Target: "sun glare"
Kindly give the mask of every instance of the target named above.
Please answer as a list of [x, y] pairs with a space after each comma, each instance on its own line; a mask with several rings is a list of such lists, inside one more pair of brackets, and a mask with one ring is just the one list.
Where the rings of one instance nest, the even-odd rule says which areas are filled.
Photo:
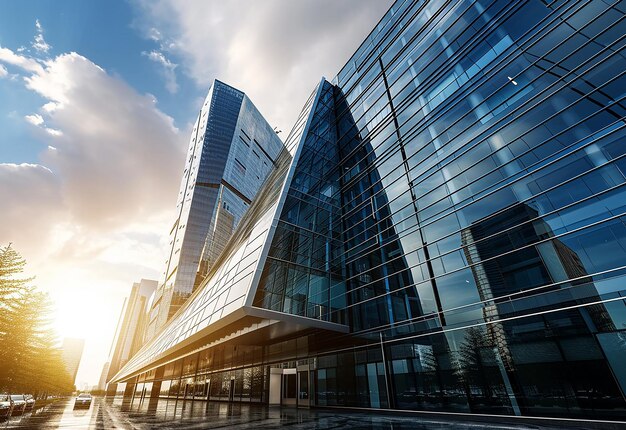
[[109, 343], [116, 325], [122, 300], [119, 295], [112, 294], [111, 289], [98, 285], [88, 284], [80, 282], [73, 284], [57, 285], [48, 291], [52, 300], [54, 308], [52, 325], [59, 338], [70, 337], [82, 338], [89, 343]]

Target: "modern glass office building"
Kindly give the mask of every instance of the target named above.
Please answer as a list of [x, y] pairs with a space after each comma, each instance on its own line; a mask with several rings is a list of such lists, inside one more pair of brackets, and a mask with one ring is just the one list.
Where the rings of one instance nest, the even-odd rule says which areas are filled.
[[[107, 389], [106, 383], [141, 347], [144, 343], [148, 320], [149, 298], [154, 294], [158, 286], [158, 280], [141, 279], [139, 282], [133, 283], [129, 296], [125, 299], [121, 310], [113, 340], [110, 350], [107, 365], [107, 371], [104, 375], [104, 382], [101, 389]], [[112, 384], [110, 390], [115, 391], [116, 387]]]
[[332, 81], [322, 79], [306, 103], [273, 170], [203, 283], [163, 330], [114, 377], [126, 384], [126, 400], [142, 408], [160, 397], [319, 406], [617, 420], [626, 417], [626, 75], [626, 1], [418, 1], [398, 0]]
[[204, 277], [223, 248], [268, 174], [274, 167], [275, 160], [283, 147], [282, 142], [248, 97], [242, 92], [216, 79], [211, 87], [197, 118], [191, 136], [177, 203], [177, 217], [170, 231], [170, 248], [163, 281], [156, 293], [152, 305], [148, 338], [161, 328], [190, 296], [196, 286]]

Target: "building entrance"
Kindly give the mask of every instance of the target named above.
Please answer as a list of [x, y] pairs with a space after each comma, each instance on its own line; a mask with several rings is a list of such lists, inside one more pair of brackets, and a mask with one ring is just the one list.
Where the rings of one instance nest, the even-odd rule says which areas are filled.
[[311, 392], [311, 372], [308, 364], [304, 364], [293, 368], [280, 369], [282, 368], [270, 368], [270, 381], [269, 404], [272, 405], [295, 406], [308, 408], [310, 406]]
[[298, 390], [297, 397], [298, 395], [297, 403], [299, 407], [310, 407], [311, 391], [311, 373], [312, 373], [309, 369], [309, 364], [305, 365], [301, 365], [297, 367], [297, 384]]
[[297, 394], [298, 390], [297, 383], [297, 376], [296, 369], [283, 369], [282, 382], [282, 395], [281, 404], [289, 406], [297, 406]]

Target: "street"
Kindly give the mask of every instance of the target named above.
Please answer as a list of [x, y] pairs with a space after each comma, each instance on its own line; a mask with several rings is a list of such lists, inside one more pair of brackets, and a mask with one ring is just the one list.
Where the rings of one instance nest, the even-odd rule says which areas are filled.
[[74, 398], [62, 399], [43, 407], [35, 407], [34, 411], [25, 413], [20, 416], [15, 416], [6, 421], [0, 423], [0, 429], [91, 429], [128, 428], [139, 428], [124, 420], [120, 414], [110, 405], [105, 404], [104, 399], [94, 397], [93, 403], [89, 409], [80, 409], [74, 410]]
[[183, 402], [163, 399], [159, 401], [156, 410], [148, 411], [147, 406], [134, 407], [129, 411], [123, 411], [120, 399], [113, 400], [95, 396], [90, 409], [73, 410], [74, 398], [62, 399], [33, 411], [0, 423], [0, 429], [184, 429], [210, 429], [225, 428], [238, 430], [259, 429], [296, 429], [300, 430], [317, 429], [400, 430], [416, 429], [421, 430], [431, 429], [450, 430], [505, 429], [509, 430], [540, 429], [538, 425], [528, 426], [514, 423], [502, 424], [458, 421], [439, 418], [427, 418], [411, 416], [396, 416], [380, 414], [351, 412], [337, 412], [325, 410], [285, 408], [212, 402]]

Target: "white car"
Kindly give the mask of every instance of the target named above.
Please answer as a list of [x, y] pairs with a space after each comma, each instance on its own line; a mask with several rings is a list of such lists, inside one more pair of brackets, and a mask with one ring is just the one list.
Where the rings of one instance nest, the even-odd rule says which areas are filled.
[[74, 409], [81, 408], [89, 408], [91, 404], [92, 400], [92, 396], [90, 394], [86, 393], [81, 393], [76, 397], [74, 405]]
[[0, 418], [9, 418], [11, 414], [13, 405], [13, 403], [8, 395], [4, 394], [3, 394], [1, 395], [0, 396]]
[[33, 396], [26, 394], [28, 395], [24, 395], [24, 396], [26, 403], [26, 410], [31, 410], [33, 409], [36, 402]]
[[24, 395], [20, 394], [21, 395], [15, 394], [10, 394], [10, 398], [13, 404], [12, 416], [13, 415], [23, 414], [25, 410], [26, 406], [26, 400], [24, 399]]

